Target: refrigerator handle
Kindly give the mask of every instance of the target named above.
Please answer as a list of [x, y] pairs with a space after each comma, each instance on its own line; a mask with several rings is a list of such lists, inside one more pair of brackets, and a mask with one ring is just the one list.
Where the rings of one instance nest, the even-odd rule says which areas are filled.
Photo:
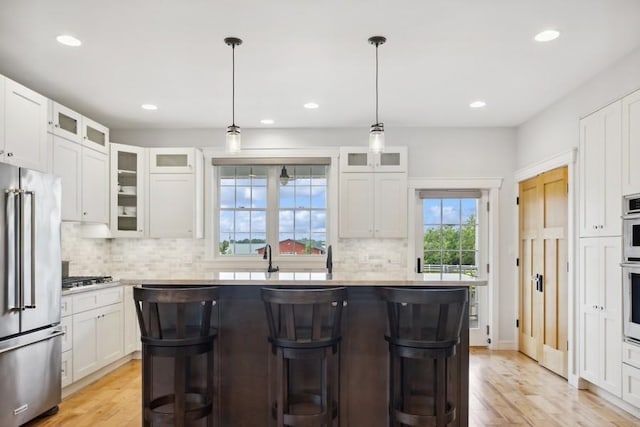
[[6, 243], [7, 263], [6, 268], [7, 308], [9, 311], [21, 309], [20, 291], [18, 277], [16, 273], [17, 269], [16, 256], [16, 217], [17, 213], [16, 198], [17, 190], [13, 189], [5, 189], [5, 209], [6, 231]]
[[29, 308], [36, 309], [36, 291], [35, 268], [36, 263], [35, 260], [36, 231], [36, 216], [35, 211], [36, 207], [35, 202], [35, 191], [25, 191], [24, 193], [30, 197], [31, 205], [30, 213], [31, 211], [30, 226], [30, 283], [31, 293], [30, 297], [31, 301], [31, 305], [25, 305], [25, 308]]

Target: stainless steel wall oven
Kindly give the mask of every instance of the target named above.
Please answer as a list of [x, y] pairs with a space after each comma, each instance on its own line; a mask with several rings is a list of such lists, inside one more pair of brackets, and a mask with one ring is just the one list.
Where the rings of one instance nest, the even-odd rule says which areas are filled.
[[640, 194], [625, 196], [623, 199], [623, 260], [622, 264], [623, 278], [623, 320], [624, 334], [627, 339], [640, 343]]

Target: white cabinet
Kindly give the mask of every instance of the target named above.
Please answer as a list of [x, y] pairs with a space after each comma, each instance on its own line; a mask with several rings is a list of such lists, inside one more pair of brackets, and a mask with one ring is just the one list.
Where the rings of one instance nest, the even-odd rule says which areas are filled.
[[80, 221], [82, 218], [82, 197], [81, 189], [82, 181], [81, 177], [82, 171], [82, 147], [77, 143], [72, 142], [56, 135], [50, 135], [52, 155], [52, 165], [51, 169], [53, 174], [61, 177], [62, 199], [61, 217], [63, 221]]
[[77, 143], [81, 143], [82, 139], [81, 129], [82, 115], [60, 104], [53, 101], [49, 101], [49, 131], [55, 135], [70, 141]]
[[[407, 152], [405, 147], [391, 147], [388, 152], [382, 153], [382, 157], [372, 159], [371, 154], [363, 149], [358, 150], [351, 147], [342, 147], [340, 155], [341, 162], [339, 208], [339, 234], [341, 238], [405, 238], [407, 231], [407, 187], [406, 156]], [[391, 156], [386, 160], [385, 155]]]
[[140, 333], [135, 305], [133, 298], [133, 286], [124, 286], [124, 304], [123, 302], [124, 309], [124, 351], [125, 355], [136, 351], [140, 351], [141, 348]]
[[640, 170], [635, 163], [640, 157], [640, 91], [636, 91], [622, 99], [622, 192], [624, 195], [640, 193]]
[[622, 232], [621, 219], [622, 193], [621, 189], [622, 111], [622, 102], [618, 101], [600, 110], [581, 120], [580, 125], [580, 186], [580, 202], [579, 213], [580, 237], [609, 236], [620, 236]]
[[340, 171], [343, 172], [407, 172], [407, 151], [406, 147], [389, 147], [382, 153], [373, 153], [369, 152], [367, 147], [342, 147], [340, 151]]
[[82, 144], [88, 148], [92, 149], [105, 154], [108, 154], [109, 150], [108, 146], [109, 142], [109, 129], [106, 127], [84, 116], [82, 118]]
[[124, 355], [123, 328], [124, 320], [122, 298], [122, 287], [115, 287], [106, 289], [78, 294], [73, 297], [73, 306], [74, 312], [72, 325], [73, 333], [72, 355], [73, 359], [73, 381], [76, 381], [117, 360]]
[[150, 237], [162, 237], [171, 238], [194, 237], [195, 222], [194, 207], [195, 200], [194, 181], [194, 174], [151, 174], [149, 178], [149, 223]]
[[[203, 159], [201, 151], [193, 148], [169, 148], [157, 149], [149, 149], [149, 190], [148, 219], [149, 237], [160, 238], [202, 238], [203, 232]], [[177, 156], [177, 160], [167, 160], [173, 156]]]
[[63, 388], [73, 383], [73, 355], [71, 350], [63, 352], [61, 356], [62, 357], [61, 364], [61, 387]]
[[149, 148], [149, 169], [150, 173], [193, 173], [196, 165], [196, 158], [199, 155], [199, 151], [193, 148]]
[[0, 127], [4, 126], [4, 140], [0, 149], [0, 161], [19, 166], [46, 172], [48, 167], [47, 134], [47, 98], [7, 78], [4, 78], [4, 106], [3, 123]]
[[620, 264], [622, 253], [620, 237], [607, 237], [605, 238], [580, 238], [579, 264], [580, 262], [579, 280], [580, 306], [580, 376], [615, 395], [621, 398], [622, 392], [622, 312], [621, 308], [622, 290], [622, 276]]
[[623, 342], [623, 349], [622, 382], [622, 396], [623, 400], [637, 407], [640, 407], [640, 345]]
[[83, 147], [82, 154], [82, 221], [96, 223], [109, 223], [109, 163], [108, 154]]
[[113, 237], [141, 237], [145, 236], [144, 215], [145, 201], [144, 197], [145, 187], [144, 148], [114, 143], [110, 143], [111, 155], [111, 231]]

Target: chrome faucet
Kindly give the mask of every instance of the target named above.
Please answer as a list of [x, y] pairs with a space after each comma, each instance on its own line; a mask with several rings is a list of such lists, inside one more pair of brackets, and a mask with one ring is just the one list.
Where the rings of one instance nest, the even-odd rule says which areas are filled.
[[332, 247], [330, 244], [327, 249], [327, 255], [326, 264], [327, 272], [328, 274], [332, 274]]
[[266, 244], [263, 259], [266, 260], [268, 259], [268, 265], [267, 272], [270, 273], [279, 271], [279, 267], [277, 266], [274, 268], [272, 265], [272, 249], [270, 244]]

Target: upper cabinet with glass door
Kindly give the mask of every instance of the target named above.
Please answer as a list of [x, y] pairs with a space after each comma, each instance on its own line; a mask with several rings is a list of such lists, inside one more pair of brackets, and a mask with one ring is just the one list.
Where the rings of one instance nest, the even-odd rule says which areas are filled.
[[144, 167], [144, 148], [114, 143], [111, 143], [111, 181], [112, 185], [111, 192], [111, 229], [113, 237], [141, 237], [145, 236], [144, 217], [144, 180], [145, 176]]
[[184, 147], [186, 148], [149, 148], [149, 173], [194, 173], [194, 158], [196, 154], [196, 149], [194, 148]]
[[407, 172], [407, 147], [387, 147], [383, 153], [370, 153], [367, 146], [357, 147], [341, 147], [340, 152], [340, 168], [341, 172]]
[[60, 104], [53, 101], [49, 101], [49, 120], [50, 132], [56, 135], [73, 142], [80, 143], [82, 140], [82, 124], [82, 115]]
[[82, 117], [82, 143], [89, 148], [108, 154], [109, 150], [109, 129], [106, 127], [86, 117]]

